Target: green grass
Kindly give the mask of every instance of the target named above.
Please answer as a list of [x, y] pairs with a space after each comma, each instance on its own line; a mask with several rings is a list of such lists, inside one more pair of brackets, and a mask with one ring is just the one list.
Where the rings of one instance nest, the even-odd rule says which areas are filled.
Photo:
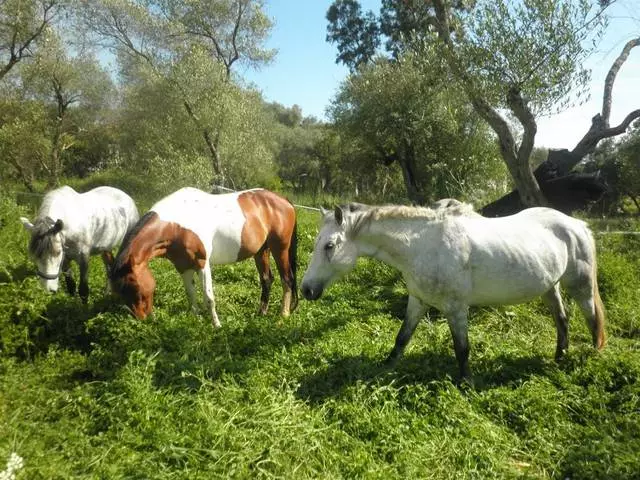
[[[51, 297], [41, 291], [26, 252], [27, 237], [16, 217], [31, 211], [0, 195], [0, 472], [12, 451], [25, 459], [17, 479], [118, 478], [486, 478], [634, 478], [640, 470], [640, 323], [637, 282], [640, 269], [639, 237], [598, 236], [601, 292], [609, 313], [609, 344], [600, 354], [591, 350], [588, 331], [576, 307], [571, 307], [570, 351], [561, 365], [554, 362], [555, 334], [553, 322], [541, 303], [473, 311], [471, 326], [471, 366], [475, 374], [476, 388], [459, 389], [454, 383], [456, 366], [447, 325], [436, 313], [420, 325], [403, 359], [394, 370], [385, 370], [379, 364], [391, 348], [404, 311], [406, 292], [399, 274], [379, 263], [364, 260], [345, 281], [330, 288], [318, 303], [301, 301], [299, 309], [287, 320], [279, 318], [280, 282], [274, 282], [270, 315], [256, 315], [260, 290], [252, 261], [214, 269], [217, 307], [224, 328], [213, 332], [209, 317], [185, 313], [187, 303], [179, 276], [167, 261], [157, 259], [152, 265], [157, 282], [155, 318], [140, 322], [129, 317], [114, 299], [103, 297], [104, 274], [100, 259], [92, 260], [89, 306], [61, 292]], [[300, 279], [306, 267], [316, 231], [316, 213], [299, 211]]]

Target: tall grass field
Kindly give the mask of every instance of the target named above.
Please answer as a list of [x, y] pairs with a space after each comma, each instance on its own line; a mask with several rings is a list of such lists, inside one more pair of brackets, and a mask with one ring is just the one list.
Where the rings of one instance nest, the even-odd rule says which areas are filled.
[[[470, 324], [471, 358], [475, 387], [459, 388], [456, 384], [457, 366], [446, 321], [434, 310], [421, 322], [403, 358], [394, 369], [384, 369], [381, 363], [392, 347], [404, 313], [408, 293], [398, 272], [380, 263], [364, 259], [346, 279], [330, 288], [319, 302], [303, 301], [288, 320], [278, 315], [282, 293], [278, 279], [274, 282], [269, 315], [257, 315], [260, 288], [253, 260], [214, 268], [215, 301], [223, 328], [213, 331], [209, 316], [190, 314], [180, 276], [169, 262], [158, 258], [151, 263], [157, 283], [154, 317], [140, 322], [129, 315], [116, 299], [104, 294], [105, 273], [100, 258], [93, 258], [90, 271], [90, 298], [87, 306], [62, 291], [50, 296], [40, 288], [27, 252], [27, 237], [18, 216], [34, 216], [34, 207], [18, 204], [15, 194], [0, 194], [0, 479], [13, 453], [23, 459], [15, 474], [17, 479], [401, 478], [521, 478], [602, 479], [640, 478], [640, 236], [597, 235], [600, 290], [607, 310], [608, 345], [599, 354], [591, 348], [590, 335], [577, 307], [570, 303], [570, 350], [561, 364], [554, 363], [555, 326], [541, 300], [524, 305], [473, 309]], [[298, 210], [299, 282], [309, 260], [319, 220], [316, 212]], [[136, 197], [145, 208], [153, 201]], [[637, 221], [625, 227], [638, 230]]]

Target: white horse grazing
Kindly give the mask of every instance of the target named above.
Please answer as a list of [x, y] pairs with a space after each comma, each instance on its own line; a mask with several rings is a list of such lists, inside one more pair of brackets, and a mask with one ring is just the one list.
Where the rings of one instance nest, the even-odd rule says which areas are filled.
[[302, 293], [308, 300], [317, 300], [331, 283], [354, 267], [359, 256], [369, 256], [394, 266], [402, 272], [409, 294], [406, 316], [387, 361], [393, 365], [402, 354], [427, 306], [435, 306], [447, 317], [462, 378], [469, 379], [468, 309], [472, 305], [511, 304], [524, 302], [541, 295], [550, 308], [556, 323], [557, 333], [556, 359], [560, 360], [568, 346], [568, 322], [559, 291], [559, 284], [563, 285], [577, 302], [587, 320], [595, 348], [602, 348], [605, 342], [604, 323], [605, 315], [596, 280], [596, 252], [592, 234], [585, 223], [548, 208], [530, 208], [512, 216], [500, 218], [485, 218], [474, 212], [470, 205], [453, 203], [451, 207], [436, 209], [396, 206], [345, 209], [337, 207], [333, 213], [323, 212], [323, 223], [317, 237], [311, 263], [303, 278]]
[[33, 224], [27, 218], [21, 217], [21, 221], [31, 235], [29, 250], [37, 265], [37, 273], [44, 288], [51, 293], [57, 291], [59, 275], [64, 272], [68, 292], [75, 295], [75, 283], [71, 274], [70, 263], [73, 259], [78, 263], [80, 272], [79, 294], [83, 302], [87, 302], [89, 290], [88, 283], [88, 268], [90, 255], [101, 253], [108, 272], [112, 249], [121, 243], [126, 233], [135, 225], [139, 218], [139, 213], [133, 200], [122, 191], [111, 187], [98, 187], [88, 192], [80, 194], [67, 185], [46, 194]]

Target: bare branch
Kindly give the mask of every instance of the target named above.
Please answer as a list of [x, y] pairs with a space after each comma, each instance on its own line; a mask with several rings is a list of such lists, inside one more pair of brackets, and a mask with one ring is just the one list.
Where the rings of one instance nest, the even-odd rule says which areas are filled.
[[629, 56], [631, 50], [640, 44], [640, 37], [630, 40], [624, 47], [617, 59], [615, 60], [610, 69], [605, 80], [604, 92], [603, 96], [602, 117], [605, 127], [609, 127], [609, 122], [612, 99], [611, 100], [613, 85], [616, 77], [620, 69]]
[[522, 125], [524, 130], [523, 137], [518, 152], [518, 159], [520, 163], [528, 163], [534, 144], [535, 136], [537, 132], [537, 126], [535, 118], [527, 104], [522, 97], [520, 90], [516, 87], [511, 87], [508, 92], [507, 97], [507, 103], [516, 117]]

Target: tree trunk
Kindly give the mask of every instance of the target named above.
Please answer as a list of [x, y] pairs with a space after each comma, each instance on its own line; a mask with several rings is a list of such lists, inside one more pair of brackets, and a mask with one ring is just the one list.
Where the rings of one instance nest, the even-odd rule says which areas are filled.
[[410, 141], [406, 141], [402, 152], [396, 158], [402, 169], [403, 177], [409, 200], [415, 204], [422, 205], [425, 203], [425, 199], [420, 182], [417, 175], [415, 152], [413, 145]]
[[206, 145], [207, 145], [211, 158], [211, 164], [214, 176], [214, 181], [218, 181], [223, 184], [225, 179], [218, 147], [219, 143], [219, 134], [216, 134], [215, 140], [212, 138], [211, 133], [208, 128], [202, 125], [200, 119], [195, 113], [192, 107], [188, 101], [184, 99], [183, 104], [186, 111], [196, 126], [200, 130]]

